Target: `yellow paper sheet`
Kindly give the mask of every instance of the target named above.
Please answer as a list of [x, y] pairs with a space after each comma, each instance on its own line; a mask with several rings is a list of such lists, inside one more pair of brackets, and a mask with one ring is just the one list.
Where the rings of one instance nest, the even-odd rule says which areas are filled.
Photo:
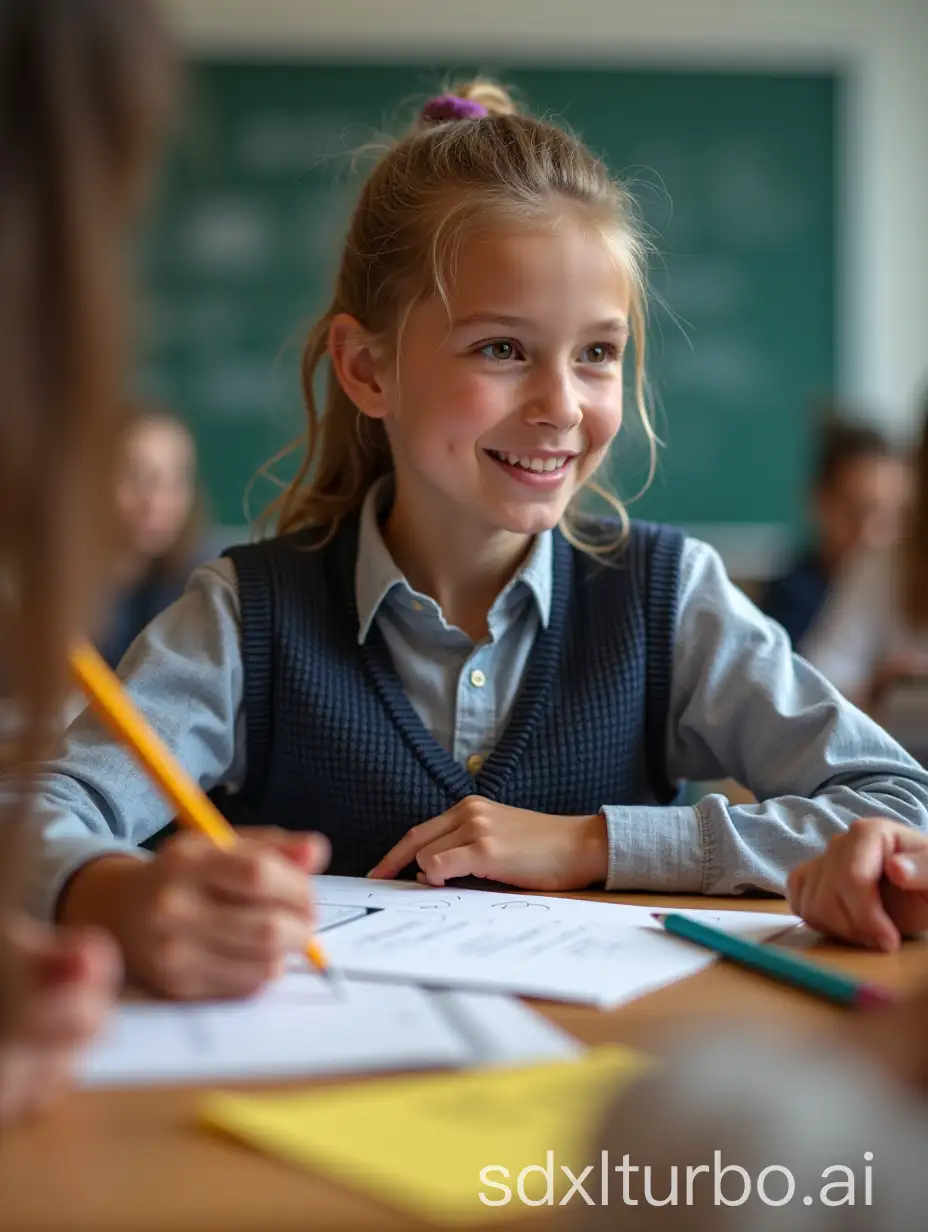
[[[571, 1189], [562, 1164], [578, 1175], [588, 1163], [595, 1166], [586, 1185], [592, 1198], [599, 1194], [599, 1159], [590, 1138], [591, 1131], [622, 1085], [640, 1074], [649, 1062], [640, 1054], [610, 1046], [590, 1050], [577, 1060], [513, 1069], [411, 1077], [356, 1084], [318, 1093], [261, 1097], [216, 1094], [209, 1097], [202, 1108], [202, 1121], [258, 1148], [315, 1171], [321, 1171], [382, 1201], [408, 1210], [421, 1217], [448, 1224], [523, 1215], [532, 1208], [519, 1195], [519, 1177], [525, 1167], [537, 1165], [522, 1178], [523, 1195], [534, 1202], [547, 1197], [547, 1171], [552, 1175], [552, 1203]], [[575, 1192], [571, 1200], [575, 1207], [583, 1201]]]

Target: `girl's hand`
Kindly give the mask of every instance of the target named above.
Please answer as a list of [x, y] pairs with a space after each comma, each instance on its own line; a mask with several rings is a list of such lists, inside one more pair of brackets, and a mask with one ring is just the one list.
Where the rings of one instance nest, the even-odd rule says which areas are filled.
[[903, 824], [881, 819], [867, 819], [854, 822], [846, 833], [833, 838], [824, 853], [794, 868], [788, 880], [788, 895], [792, 910], [817, 930], [853, 943], [890, 952], [899, 948], [901, 937], [928, 929], [928, 834]]
[[170, 840], [153, 860], [143, 862], [130, 858], [104, 858], [85, 867], [74, 880], [63, 908], [67, 919], [95, 919], [111, 928], [122, 946], [130, 976], [166, 996], [187, 1000], [249, 996], [282, 971], [286, 955], [303, 952], [311, 939], [313, 920], [308, 875], [320, 871], [328, 861], [329, 847], [322, 837], [269, 830], [252, 830], [230, 850], [221, 850], [198, 834], [181, 833]]
[[606, 879], [608, 867], [608, 844], [605, 819], [601, 816], [553, 816], [507, 806], [471, 795], [443, 814], [412, 828], [383, 858], [368, 875], [379, 879], [394, 879], [409, 863], [416, 862], [422, 871], [418, 880], [437, 887], [452, 879], [473, 876], [530, 889], [553, 892], [580, 889]]
[[90, 1040], [101, 1027], [116, 990], [120, 975], [118, 950], [110, 937], [89, 930], [51, 929], [19, 917], [5, 917], [0, 926], [0, 1131], [46, 1108], [70, 1082], [75, 1052]]

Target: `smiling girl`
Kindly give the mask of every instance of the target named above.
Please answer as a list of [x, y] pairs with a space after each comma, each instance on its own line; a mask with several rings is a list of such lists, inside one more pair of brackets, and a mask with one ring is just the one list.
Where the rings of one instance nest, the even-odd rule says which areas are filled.
[[[411, 133], [386, 153], [363, 188], [346, 241], [332, 302], [306, 342], [303, 383], [309, 418], [307, 458], [280, 506], [277, 537], [237, 549], [195, 574], [183, 598], [144, 632], [120, 668], [131, 693], [170, 747], [206, 789], [219, 788], [234, 820], [324, 835], [313, 839], [267, 831], [226, 854], [187, 834], [169, 840], [154, 858], [137, 848], [170, 821], [169, 809], [124, 752], [87, 715], [72, 728], [65, 756], [43, 777], [44, 845], [33, 883], [36, 909], [111, 929], [134, 976], [177, 997], [248, 993], [277, 970], [286, 951], [307, 941], [306, 871], [321, 867], [331, 846], [335, 873], [419, 876], [433, 884], [468, 875], [546, 891], [605, 887], [711, 893], [783, 889], [789, 871], [866, 813], [928, 829], [928, 775], [792, 653], [786, 640], [730, 582], [711, 548], [668, 529], [582, 513], [581, 503], [622, 424], [626, 381], [644, 423], [645, 249], [629, 196], [576, 138], [518, 113], [500, 88], [481, 81], [429, 102]], [[718, 795], [687, 807], [676, 802], [678, 782], [729, 776], [751, 787], [761, 803], [736, 807]]]

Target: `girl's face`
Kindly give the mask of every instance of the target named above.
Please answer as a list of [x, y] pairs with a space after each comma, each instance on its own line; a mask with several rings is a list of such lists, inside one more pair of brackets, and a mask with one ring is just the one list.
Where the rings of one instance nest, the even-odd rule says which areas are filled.
[[418, 304], [410, 313], [401, 339], [399, 358], [377, 363], [384, 420], [395, 460], [397, 496], [415, 516], [469, 518], [489, 528], [531, 535], [556, 525], [573, 495], [599, 466], [622, 419], [622, 359], [628, 335], [629, 285], [605, 240], [594, 230], [565, 222], [555, 230], [483, 232], [461, 247], [454, 284], [448, 287], [450, 313], [438, 295]]
[[154, 559], [170, 551], [180, 536], [190, 513], [194, 497], [194, 450], [190, 438], [180, 426], [167, 422], [152, 421], [140, 425], [132, 434], [127, 444], [122, 474], [117, 489], [117, 504], [132, 550], [142, 556]]

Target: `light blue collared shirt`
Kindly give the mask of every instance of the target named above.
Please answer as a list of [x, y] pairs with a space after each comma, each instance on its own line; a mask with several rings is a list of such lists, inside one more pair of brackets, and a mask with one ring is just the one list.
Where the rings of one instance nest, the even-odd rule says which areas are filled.
[[382, 480], [370, 491], [361, 515], [355, 584], [359, 621], [358, 643], [363, 644], [376, 620], [408, 698], [426, 727], [454, 758], [476, 773], [506, 727], [539, 626], [547, 627], [550, 613], [552, 582], [552, 539], [550, 531], [538, 535], [524, 564], [498, 595], [488, 614], [488, 637], [477, 644], [459, 628], [448, 624], [436, 600], [412, 589], [387, 549], [378, 523], [390, 498], [390, 484]]
[[[727, 894], [753, 889], [782, 891], [788, 871], [861, 816], [881, 815], [928, 830], [928, 774], [874, 723], [842, 698], [813, 668], [792, 653], [787, 637], [731, 583], [716, 552], [689, 538], [682, 551], [665, 753], [668, 779], [696, 782], [733, 778], [755, 793], [758, 804], [734, 805], [722, 794], [706, 795], [694, 805], [628, 805], [602, 800], [609, 840], [608, 889]], [[523, 567], [498, 596], [489, 618], [490, 636], [478, 645], [447, 623], [433, 600], [412, 590], [390, 556], [377, 522], [387, 490], [375, 486], [364, 501], [355, 586], [362, 640], [377, 622], [411, 703], [429, 730], [461, 761], [486, 756], [504, 728], [540, 623], [548, 619], [552, 576], [551, 535], [539, 535]], [[240, 610], [234, 566], [227, 558], [195, 570], [183, 597], [150, 625], [132, 646], [119, 669], [126, 688], [163, 740], [204, 790], [243, 783], [246, 761]], [[113, 852], [132, 853], [171, 820], [171, 809], [128, 752], [86, 713], [68, 731], [64, 755], [40, 777], [38, 806], [41, 834], [28, 875], [28, 906], [39, 915], [53, 915], [61, 888], [89, 860]]]

